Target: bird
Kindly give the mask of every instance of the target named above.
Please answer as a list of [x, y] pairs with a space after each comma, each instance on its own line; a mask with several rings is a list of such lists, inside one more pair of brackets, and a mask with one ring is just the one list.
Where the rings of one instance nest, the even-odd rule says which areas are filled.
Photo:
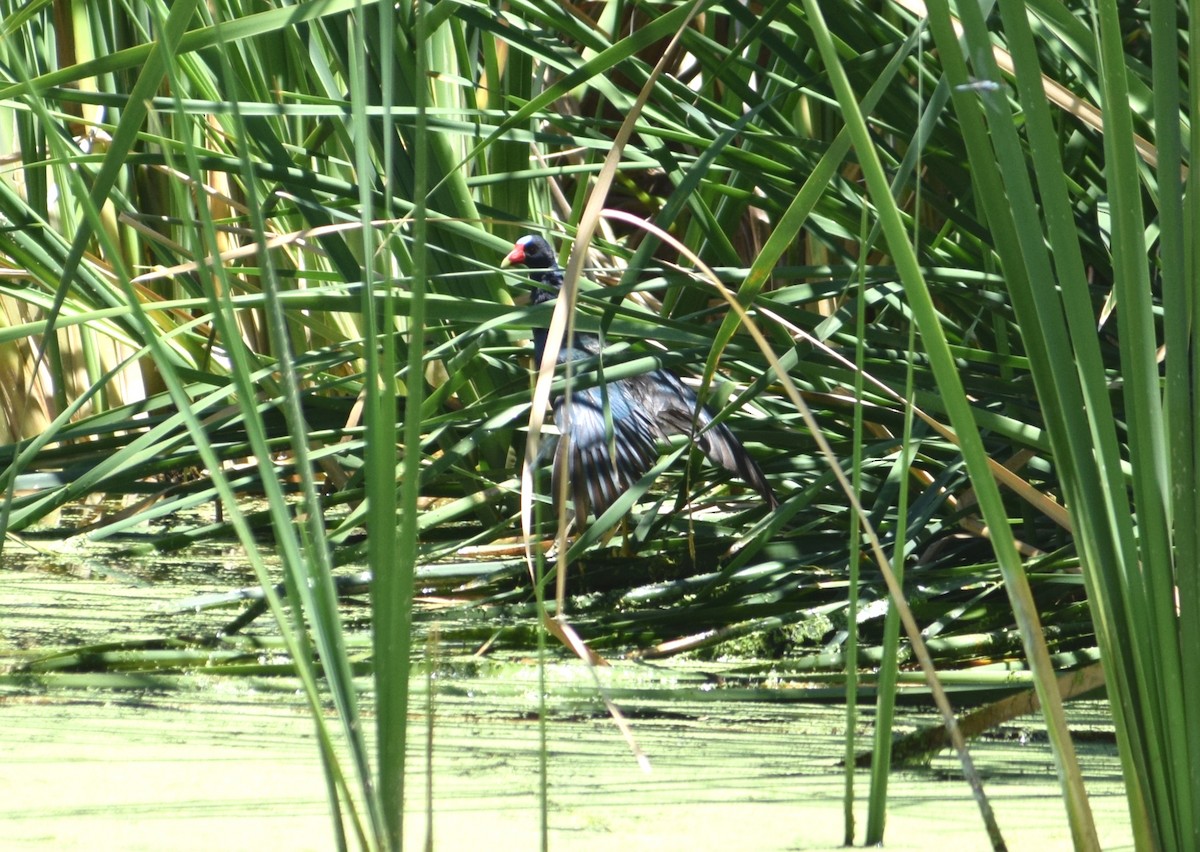
[[[713, 462], [738, 476], [758, 493], [772, 510], [780, 504], [759, 465], [727, 425], [713, 422], [710, 412], [698, 404], [697, 395], [672, 372], [661, 369], [591, 387], [571, 387], [568, 395], [559, 395], [552, 400], [553, 418], [561, 436], [553, 466], [553, 495], [561, 494], [559, 479], [565, 469], [577, 523], [584, 524], [589, 508], [597, 519], [652, 468], [660, 457], [659, 442], [677, 434], [688, 437]], [[526, 267], [529, 278], [538, 286], [532, 291], [531, 304], [549, 303], [557, 298], [564, 276], [549, 242], [538, 234], [529, 234], [518, 239], [501, 265]], [[559, 349], [558, 364], [581, 360], [600, 354], [603, 347], [597, 335], [578, 333]], [[534, 328], [534, 365], [541, 366], [548, 337], [547, 328]], [[610, 436], [605, 417], [605, 404], [611, 415], [612, 432]]]

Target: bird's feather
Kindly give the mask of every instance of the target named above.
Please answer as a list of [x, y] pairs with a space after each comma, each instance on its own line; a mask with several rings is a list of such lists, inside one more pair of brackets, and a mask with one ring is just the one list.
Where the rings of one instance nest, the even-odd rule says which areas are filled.
[[[660, 368], [644, 374], [612, 381], [602, 387], [572, 388], [569, 400], [562, 395], [553, 400], [554, 418], [561, 435], [553, 469], [554, 495], [560, 494], [561, 475], [568, 476], [571, 497], [578, 518], [586, 517], [589, 509], [597, 518], [654, 466], [659, 456], [658, 441], [677, 435], [687, 436], [715, 463], [743, 479], [773, 508], [779, 504], [759, 465], [725, 423], [713, 424], [710, 413], [698, 404], [696, 394], [675, 375]], [[553, 300], [562, 284], [562, 272], [547, 241], [532, 234], [519, 240], [505, 261], [525, 265], [539, 288], [530, 300], [536, 305]], [[559, 351], [558, 364], [595, 356], [603, 350], [595, 335], [578, 334]], [[540, 366], [548, 336], [546, 329], [534, 329], [535, 361]]]

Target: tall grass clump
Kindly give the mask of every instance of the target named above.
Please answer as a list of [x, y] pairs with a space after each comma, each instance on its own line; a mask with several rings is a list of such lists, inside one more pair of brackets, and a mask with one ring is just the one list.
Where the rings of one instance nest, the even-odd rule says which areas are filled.
[[[621, 539], [638, 559], [612, 558], [613, 513], [560, 553], [586, 562], [593, 595], [562, 609], [520, 557], [490, 565], [464, 598], [497, 625], [487, 647], [518, 647], [552, 610], [596, 648], [713, 655], [737, 641], [800, 671], [883, 683], [878, 718], [886, 721], [899, 667], [925, 658], [921, 640], [964, 640], [936, 664], [1029, 668], [1049, 727], [1076, 845], [1096, 845], [1053, 675], [1103, 658], [1139, 849], [1191, 849], [1200, 844], [1198, 685], [1187, 651], [1200, 646], [1196, 472], [1196, 189], [1191, 171], [1192, 22], [1165, 0], [1132, 19], [1112, 3], [827, 5], [819, 2], [561, 5], [539, 2], [194, 2], [23, 4], [0, 0], [0, 395], [5, 535], [30, 534], [65, 506], [101, 496], [122, 502], [86, 535], [161, 550], [232, 533], [253, 561], [317, 724], [339, 845], [394, 849], [403, 837], [409, 677], [430, 620], [414, 607], [420, 572], [492, 547], [556, 536], [542, 476], [521, 505], [522, 463], [543, 412], [533, 409], [527, 337], [552, 314], [523, 304], [527, 283], [497, 267], [514, 238], [534, 230], [575, 248], [576, 327], [610, 343], [600, 364], [581, 365], [570, 381], [589, 382], [665, 367], [701, 376], [701, 394], [757, 454], [784, 505], [769, 517], [672, 448], [676, 462], [621, 505], [636, 509]], [[371, 568], [375, 739], [369, 746], [337, 604], [335, 568], [346, 563]], [[890, 731], [877, 736], [867, 840], [882, 841]], [[147, 524], [217, 500], [224, 516], [142, 536]], [[844, 496], [819, 444], [853, 475], [853, 497]], [[259, 556], [266, 541], [281, 554], [283, 574], [274, 577]]]

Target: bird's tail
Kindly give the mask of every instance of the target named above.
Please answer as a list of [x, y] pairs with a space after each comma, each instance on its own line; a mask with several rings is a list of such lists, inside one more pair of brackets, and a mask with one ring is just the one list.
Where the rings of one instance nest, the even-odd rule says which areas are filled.
[[779, 502], [759, 465], [730, 429], [723, 422], [713, 425], [706, 415], [698, 426], [701, 430], [695, 442], [709, 459], [739, 477], [758, 492], [772, 509], [778, 507]]

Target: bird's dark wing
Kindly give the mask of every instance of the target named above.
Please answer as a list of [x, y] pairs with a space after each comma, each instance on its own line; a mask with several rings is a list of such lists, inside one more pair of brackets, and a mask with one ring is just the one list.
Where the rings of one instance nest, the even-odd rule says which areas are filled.
[[675, 435], [683, 435], [692, 438], [709, 459], [739, 477], [758, 492], [773, 509], [778, 502], [760, 467], [725, 423], [713, 425], [711, 415], [702, 407], [697, 414], [697, 398], [694, 392], [675, 375], [662, 369], [622, 381], [629, 386], [628, 395], [640, 409], [645, 412], [656, 436], [665, 439]]
[[[571, 391], [569, 408], [565, 396], [554, 400], [554, 418], [561, 435], [554, 466], [554, 494], [559, 495], [559, 480], [565, 471], [571, 488], [571, 496], [579, 521], [587, 517], [589, 507], [597, 518], [653, 466], [659, 456], [655, 432], [645, 413], [638, 409], [621, 382], [600, 387]], [[606, 396], [611, 415], [612, 429], [611, 439], [606, 427], [604, 405]], [[564, 464], [562, 452], [568, 453]]]

